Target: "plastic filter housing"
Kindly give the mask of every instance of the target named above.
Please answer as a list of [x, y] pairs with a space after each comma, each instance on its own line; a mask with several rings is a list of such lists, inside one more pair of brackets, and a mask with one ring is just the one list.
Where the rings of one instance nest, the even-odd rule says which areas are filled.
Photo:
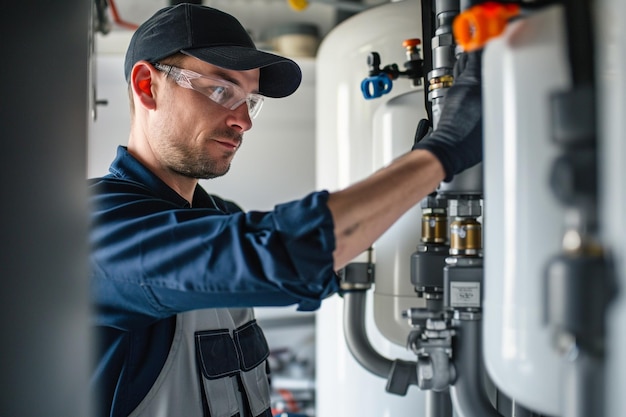
[[550, 190], [548, 180], [552, 161], [559, 153], [558, 147], [552, 143], [549, 102], [551, 93], [568, 88], [569, 76], [562, 7], [551, 7], [510, 24], [502, 36], [491, 41], [486, 47], [483, 60], [484, 134], [484, 178], [485, 182], [484, 219], [485, 250], [484, 357], [488, 372], [500, 390], [527, 408], [550, 415], [560, 415], [561, 360], [552, 346], [551, 335], [543, 319], [544, 269], [548, 260], [561, 251], [564, 212]]

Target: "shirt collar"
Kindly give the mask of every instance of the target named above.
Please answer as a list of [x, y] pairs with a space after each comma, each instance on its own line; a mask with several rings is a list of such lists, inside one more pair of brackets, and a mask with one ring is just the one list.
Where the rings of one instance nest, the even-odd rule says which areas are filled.
[[[109, 168], [110, 176], [140, 183], [148, 188], [161, 198], [165, 199], [174, 203], [181, 207], [190, 207], [189, 202], [177, 193], [130, 154], [126, 146], [118, 146], [116, 158], [113, 161]], [[201, 186], [197, 184], [193, 198], [193, 207], [215, 208], [214, 202]]]

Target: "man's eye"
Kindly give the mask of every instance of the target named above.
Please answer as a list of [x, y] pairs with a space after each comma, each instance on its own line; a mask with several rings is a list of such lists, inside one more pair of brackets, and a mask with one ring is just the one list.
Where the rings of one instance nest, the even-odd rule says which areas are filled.
[[230, 89], [227, 88], [223, 86], [212, 86], [207, 89], [212, 93], [210, 95], [212, 99], [217, 100], [226, 100], [230, 98], [232, 94], [231, 95]]

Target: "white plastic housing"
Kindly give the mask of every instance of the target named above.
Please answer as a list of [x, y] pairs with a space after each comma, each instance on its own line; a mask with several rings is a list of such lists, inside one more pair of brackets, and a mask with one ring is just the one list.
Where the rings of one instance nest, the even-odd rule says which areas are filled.
[[626, 33], [624, 26], [623, 17], [626, 13], [626, 3], [622, 0], [603, 0], [596, 2], [598, 7], [596, 19], [598, 63], [596, 67], [598, 84], [598, 96], [599, 110], [598, 115], [601, 185], [601, 217], [602, 235], [615, 262], [618, 290], [608, 310], [607, 318], [606, 381], [607, 403], [604, 416], [618, 416], [624, 414], [624, 387], [626, 387], [626, 334], [624, 327], [626, 320], [626, 239], [624, 235], [626, 228], [626, 188], [624, 184], [624, 161], [626, 161], [626, 141], [624, 137], [626, 130]]
[[[402, 312], [410, 308], [425, 307], [425, 301], [417, 296], [410, 279], [410, 256], [415, 252], [421, 236], [421, 207], [416, 205], [406, 213], [386, 232], [378, 239], [374, 246], [376, 254], [376, 275], [374, 293], [374, 318], [377, 327], [386, 338], [399, 346], [406, 347], [408, 335], [412, 329], [407, 320], [402, 317]], [[427, 117], [424, 103], [423, 88], [419, 87], [413, 91], [399, 95], [387, 101], [376, 110], [373, 121], [374, 131], [373, 155], [375, 166], [380, 167], [388, 164], [394, 159], [410, 150], [413, 144], [417, 121]]]
[[485, 205], [484, 214], [485, 254], [484, 357], [489, 373], [500, 390], [529, 409], [551, 415], [560, 415], [559, 403], [561, 360], [552, 347], [550, 334], [543, 320], [543, 299], [544, 269], [548, 260], [560, 252], [564, 212], [550, 191], [548, 181], [551, 163], [560, 150], [551, 141], [549, 99], [550, 93], [569, 87], [569, 77], [562, 11], [561, 7], [552, 7], [510, 24], [503, 36], [487, 44], [483, 59]]

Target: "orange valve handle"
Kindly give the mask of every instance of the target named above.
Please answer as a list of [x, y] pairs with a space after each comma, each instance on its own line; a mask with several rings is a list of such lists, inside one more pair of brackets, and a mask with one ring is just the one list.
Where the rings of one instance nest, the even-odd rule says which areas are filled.
[[403, 47], [408, 48], [415, 47], [421, 45], [421, 40], [418, 38], [411, 38], [409, 39], [405, 39], [402, 43]]
[[453, 23], [453, 31], [457, 44], [461, 46], [464, 51], [468, 52], [482, 48], [491, 38], [498, 36], [503, 32], [509, 20], [514, 17], [520, 14], [520, 6], [516, 4], [502, 4], [494, 2], [488, 2], [472, 7], [459, 14], [455, 19]]

